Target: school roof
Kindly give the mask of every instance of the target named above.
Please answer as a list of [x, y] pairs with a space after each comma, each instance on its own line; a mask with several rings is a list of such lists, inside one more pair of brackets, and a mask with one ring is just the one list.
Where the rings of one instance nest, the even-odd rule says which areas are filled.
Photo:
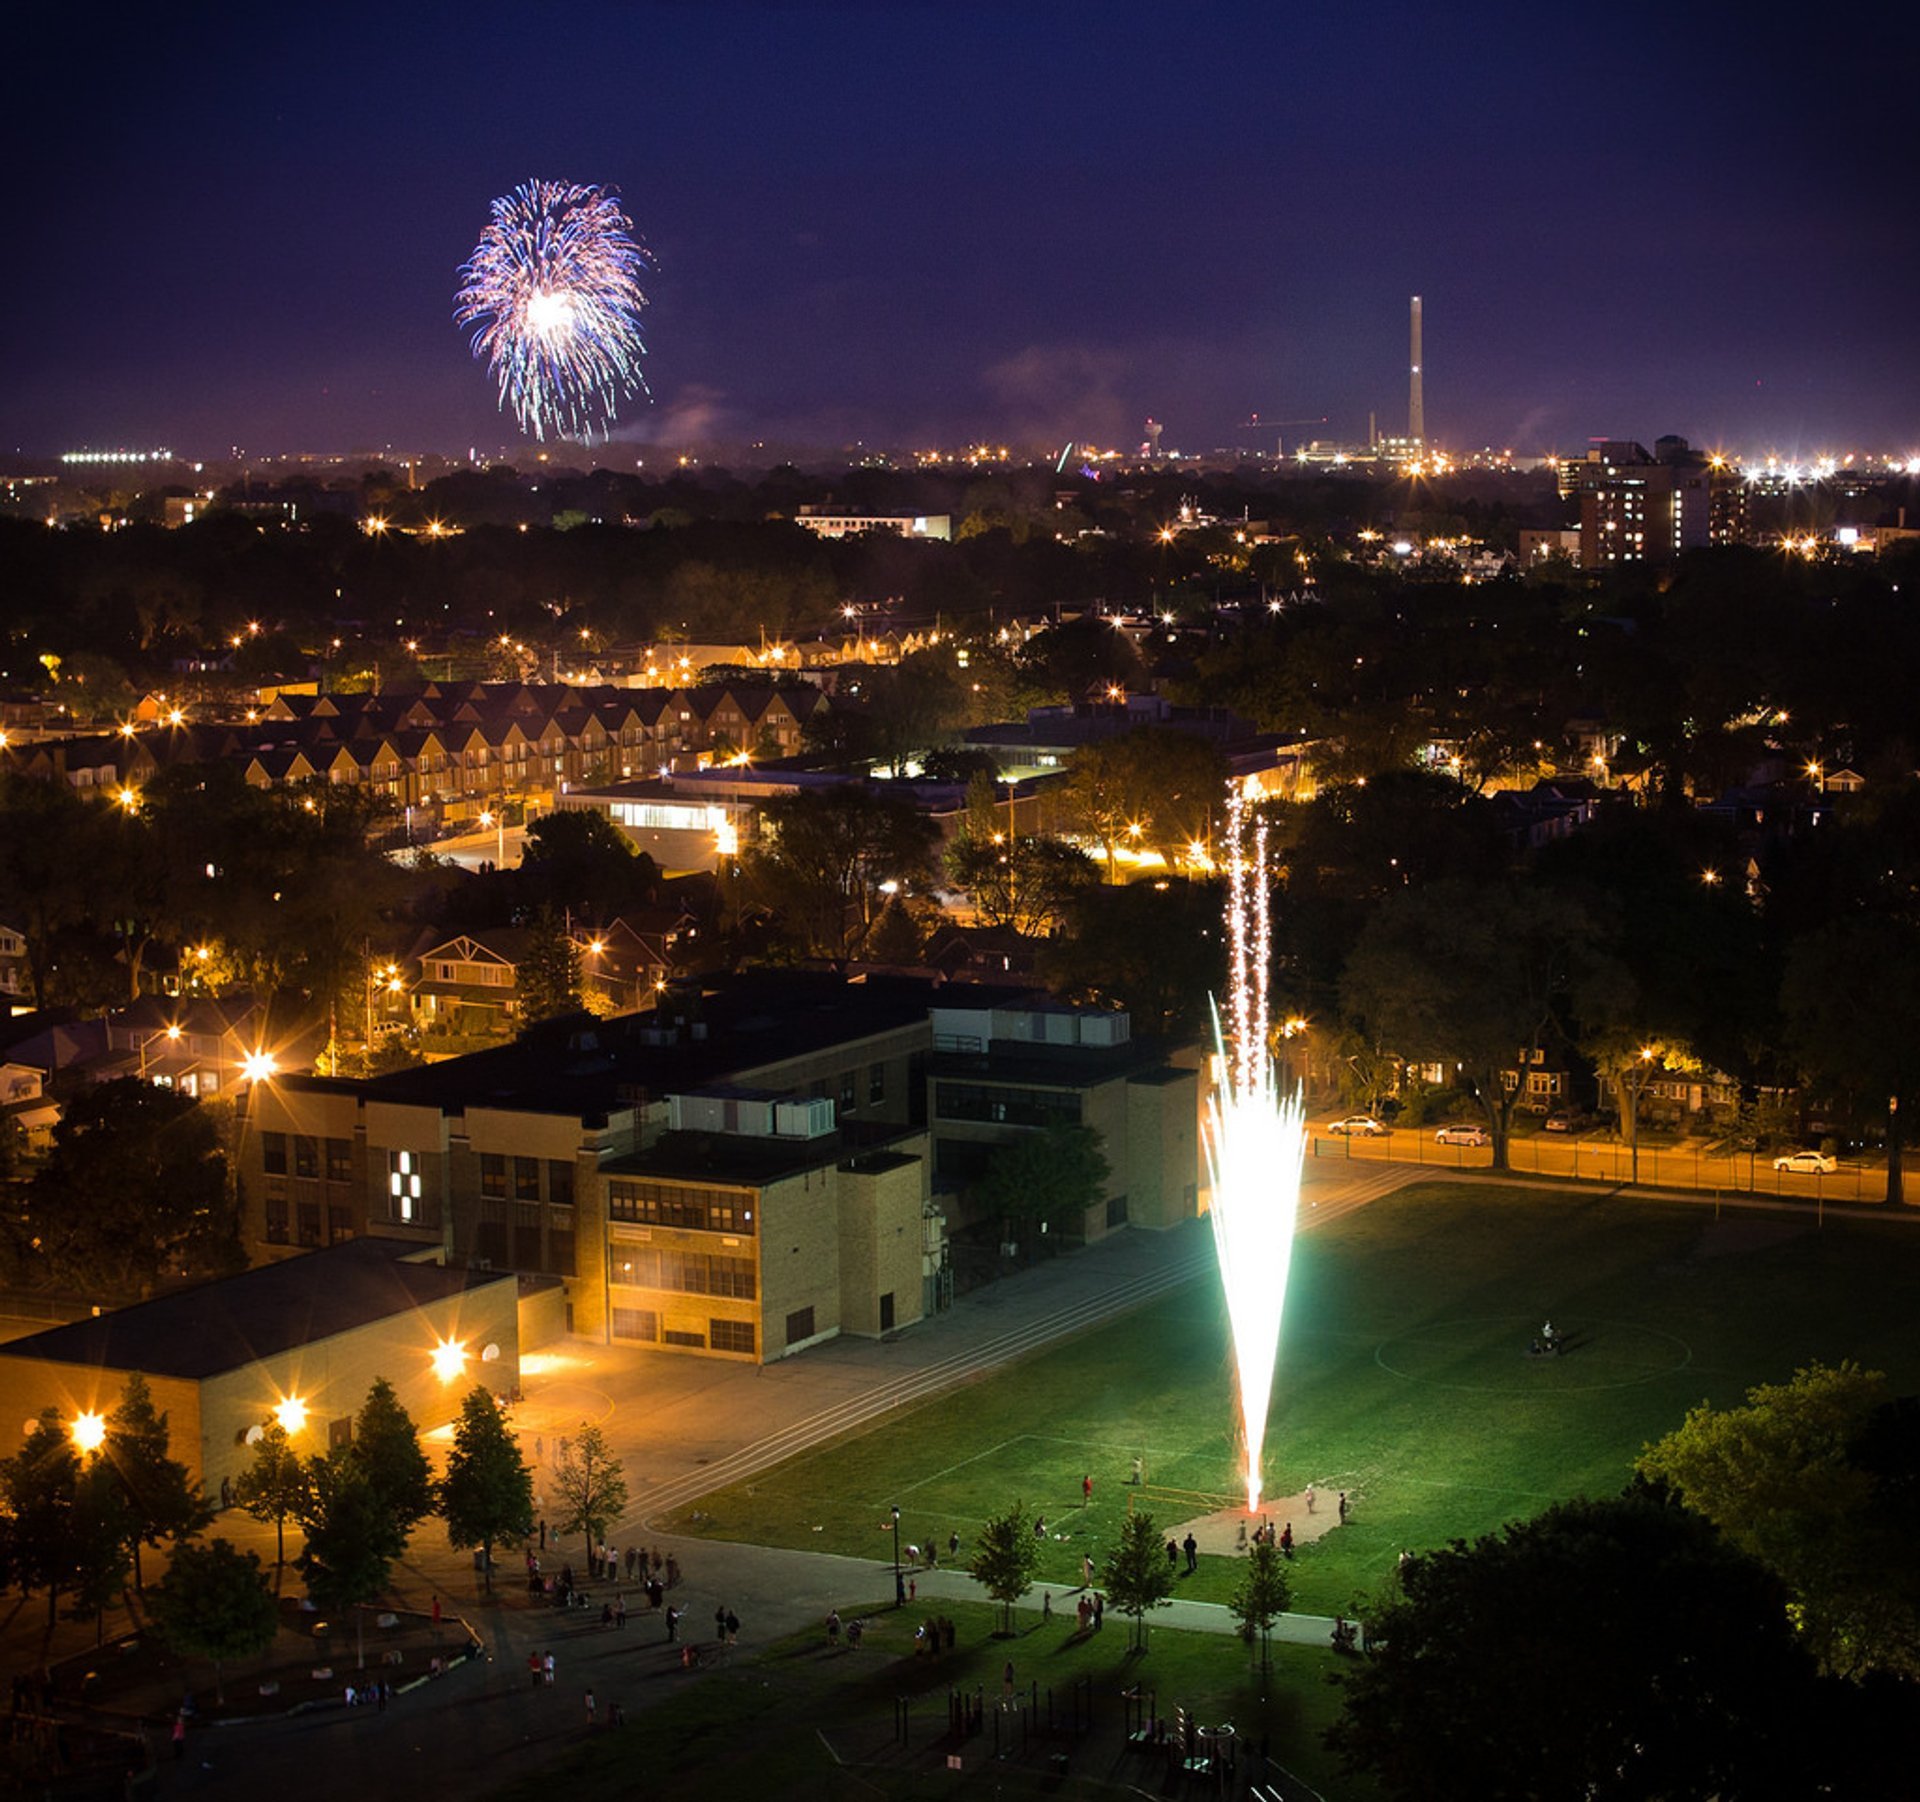
[[514, 1282], [511, 1274], [468, 1271], [408, 1260], [415, 1247], [363, 1238], [22, 1338], [0, 1347], [0, 1357], [25, 1358], [196, 1380], [210, 1377], [498, 1282]]

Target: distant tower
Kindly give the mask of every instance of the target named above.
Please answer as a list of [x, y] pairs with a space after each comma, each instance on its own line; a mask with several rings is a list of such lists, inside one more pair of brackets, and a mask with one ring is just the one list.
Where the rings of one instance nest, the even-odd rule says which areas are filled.
[[1145, 448], [1149, 458], [1158, 460], [1160, 454], [1160, 449], [1163, 425], [1155, 419], [1149, 418], [1145, 423]]
[[1409, 438], [1416, 447], [1424, 446], [1424, 418], [1422, 376], [1422, 304], [1420, 295], [1411, 296], [1410, 321], [1410, 351]]

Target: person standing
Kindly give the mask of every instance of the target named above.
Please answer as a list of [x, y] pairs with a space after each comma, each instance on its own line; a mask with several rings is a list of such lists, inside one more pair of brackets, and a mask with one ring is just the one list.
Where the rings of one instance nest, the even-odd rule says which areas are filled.
[[1166, 1541], [1165, 1548], [1170, 1569], [1177, 1570], [1179, 1562], [1179, 1544], [1170, 1536]]
[[1192, 1574], [1197, 1571], [1197, 1540], [1190, 1530], [1183, 1543], [1187, 1573]]
[[1091, 1498], [1093, 1491], [1093, 1480], [1091, 1474], [1087, 1473], [1083, 1477], [1083, 1508], [1090, 1506]]
[[545, 1686], [551, 1686], [555, 1683], [556, 1669], [556, 1663], [555, 1656], [551, 1651], [547, 1651], [543, 1658], [543, 1678]]
[[1104, 1604], [1104, 1598], [1101, 1592], [1095, 1591], [1093, 1597], [1093, 1625], [1096, 1632], [1103, 1628]]
[[1091, 1589], [1094, 1575], [1094, 1563], [1090, 1554], [1083, 1554], [1083, 1589]]
[[1293, 1557], [1294, 1538], [1290, 1521], [1285, 1524], [1279, 1543], [1284, 1556], [1289, 1559]]
[[736, 1616], [730, 1608], [725, 1614], [725, 1631], [726, 1643], [731, 1646], [737, 1643], [737, 1635], [741, 1624]]
[[616, 1597], [615, 1610], [615, 1624], [616, 1630], [623, 1630], [626, 1624], [627, 1613], [624, 1592]]
[[1346, 1491], [1340, 1491], [1338, 1498], [1338, 1515], [1340, 1523], [1344, 1525], [1347, 1521], [1349, 1510], [1348, 1497]]
[[1303, 1494], [1306, 1510], [1310, 1515], [1314, 1512], [1315, 1493], [1313, 1485], [1309, 1483], [1305, 1487]]
[[716, 1635], [717, 1640], [724, 1644], [726, 1638], [728, 1613], [725, 1604], [723, 1603], [716, 1607], [715, 1617]]
[[683, 1610], [678, 1607], [669, 1607], [666, 1612], [666, 1639], [670, 1644], [678, 1639], [678, 1629]]
[[590, 1730], [596, 1723], [596, 1699], [592, 1688], [585, 1690], [584, 1701], [587, 1724]]
[[184, 1712], [177, 1712], [171, 1728], [171, 1738], [173, 1754], [176, 1762], [184, 1757], [187, 1733], [186, 1722]]

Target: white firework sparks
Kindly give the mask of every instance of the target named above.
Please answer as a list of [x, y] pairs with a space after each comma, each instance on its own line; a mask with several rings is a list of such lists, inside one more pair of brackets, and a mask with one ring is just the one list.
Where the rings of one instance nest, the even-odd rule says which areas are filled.
[[1306, 1138], [1303, 1095], [1280, 1096], [1270, 1052], [1267, 977], [1270, 935], [1265, 826], [1250, 829], [1237, 791], [1229, 800], [1227, 839], [1229, 980], [1224, 1033], [1218, 1008], [1214, 1011], [1216, 1054], [1212, 1092], [1208, 1098], [1206, 1142], [1212, 1187], [1211, 1218], [1231, 1329], [1247, 1463], [1248, 1511], [1257, 1512], [1262, 1491], [1262, 1455], [1295, 1229]]

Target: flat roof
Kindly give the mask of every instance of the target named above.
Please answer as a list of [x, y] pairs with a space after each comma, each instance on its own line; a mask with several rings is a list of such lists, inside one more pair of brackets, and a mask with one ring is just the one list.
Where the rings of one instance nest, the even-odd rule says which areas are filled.
[[189, 1379], [205, 1379], [495, 1283], [517, 1281], [511, 1273], [474, 1271], [409, 1261], [417, 1246], [365, 1237], [25, 1337], [0, 1346], [0, 1357], [39, 1360]]
[[756, 971], [703, 979], [694, 1019], [703, 1030], [698, 1037], [690, 1024], [667, 1034], [671, 1013], [649, 1010], [598, 1021], [584, 1015], [543, 1023], [510, 1044], [368, 1080], [295, 1077], [276, 1080], [290, 1092], [354, 1093], [372, 1101], [436, 1108], [447, 1115], [486, 1107], [562, 1115], [588, 1120], [633, 1105], [635, 1097], [687, 1093], [768, 1065], [927, 1022], [930, 1005], [953, 1005], [969, 994], [1003, 1005], [1033, 988], [943, 984], [935, 978], [871, 976], [855, 981], [827, 971]]
[[759, 1187], [805, 1171], [846, 1164], [867, 1172], [915, 1161], [914, 1155], [894, 1150], [901, 1143], [924, 1135], [925, 1128], [875, 1124], [865, 1132], [837, 1131], [810, 1139], [780, 1138], [683, 1130], [666, 1133], [651, 1147], [603, 1165], [604, 1177], [703, 1181]]

